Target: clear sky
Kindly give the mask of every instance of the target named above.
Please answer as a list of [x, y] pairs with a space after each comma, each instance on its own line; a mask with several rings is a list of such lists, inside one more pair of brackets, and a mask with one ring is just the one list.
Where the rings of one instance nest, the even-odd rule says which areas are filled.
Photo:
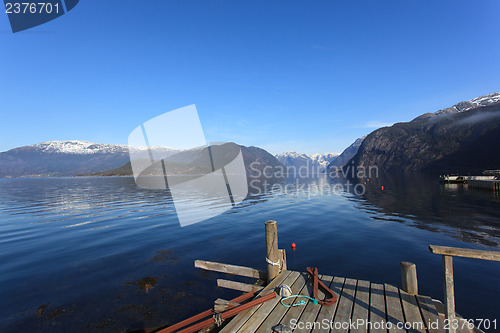
[[356, 139], [385, 124], [410, 120], [423, 113], [436, 111], [462, 101], [500, 90], [500, 0], [476, 0], [315, 1], [111, 0], [82, 0], [72, 11], [48, 23], [26, 31], [12, 34], [6, 13], [0, 13], [0, 151], [44, 141], [76, 139], [104, 143], [127, 143], [128, 134], [141, 123], [165, 112], [195, 103], [208, 141], [234, 141], [240, 144], [259, 146], [276, 153], [293, 150], [308, 153], [341, 151]]

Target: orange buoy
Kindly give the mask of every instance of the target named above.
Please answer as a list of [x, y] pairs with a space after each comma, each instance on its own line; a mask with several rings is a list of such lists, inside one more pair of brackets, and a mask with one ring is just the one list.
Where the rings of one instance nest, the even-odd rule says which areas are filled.
[[291, 244], [292, 249], [295, 249], [296, 248], [296, 244], [294, 243]]
[[381, 190], [383, 191], [384, 190], [384, 186], [381, 186]]

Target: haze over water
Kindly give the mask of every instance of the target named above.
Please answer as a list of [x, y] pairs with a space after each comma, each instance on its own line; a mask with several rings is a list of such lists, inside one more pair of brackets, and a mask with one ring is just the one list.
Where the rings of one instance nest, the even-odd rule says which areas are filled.
[[[144, 190], [137, 187], [132, 178], [70, 178], [0, 179], [0, 327], [0, 331], [86, 331], [96, 329], [112, 331], [172, 324], [211, 307], [216, 298], [230, 299], [239, 296], [238, 292], [216, 288], [216, 279], [222, 275], [193, 268], [194, 259], [202, 259], [265, 269], [264, 221], [272, 219], [278, 221], [279, 247], [287, 249], [288, 269], [304, 271], [306, 266], [316, 266], [321, 274], [348, 277], [401, 286], [399, 262], [408, 260], [417, 264], [420, 293], [443, 301], [441, 256], [430, 254], [428, 244], [498, 250], [500, 242], [500, 198], [489, 192], [473, 191], [459, 185], [444, 186], [437, 183], [437, 179], [414, 175], [410, 177], [387, 177], [368, 181], [364, 194], [358, 195], [351, 189], [341, 192], [318, 192], [316, 185], [345, 185], [344, 181], [321, 178], [276, 180], [264, 191], [255, 187], [245, 201], [226, 213], [200, 223], [180, 228], [171, 198], [165, 191]], [[468, 318], [495, 318], [499, 307], [497, 282], [500, 277], [500, 265], [495, 262], [456, 258], [454, 262], [457, 312]], [[294, 252], [290, 247], [292, 241], [298, 245]]]

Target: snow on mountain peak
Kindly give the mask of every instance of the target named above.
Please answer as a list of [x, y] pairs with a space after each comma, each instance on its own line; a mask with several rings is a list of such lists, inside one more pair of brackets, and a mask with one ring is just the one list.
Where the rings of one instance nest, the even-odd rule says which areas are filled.
[[276, 158], [284, 165], [288, 167], [298, 167], [305, 166], [313, 170], [317, 170], [321, 171], [325, 169], [328, 164], [336, 157], [340, 154], [336, 153], [329, 153], [319, 154], [321, 153], [311, 154], [300, 153], [293, 151], [289, 151], [291, 152], [286, 152], [275, 155]]
[[[118, 153], [128, 153], [129, 149], [135, 151], [139, 151], [148, 149], [148, 147], [129, 147], [128, 145], [114, 144], [100, 144], [87, 141], [73, 140], [68, 140], [64, 141], [48, 141], [29, 146], [26, 147], [34, 148], [39, 151], [47, 153], [58, 153], [71, 154], [88, 155], [95, 154]], [[166, 147], [150, 147], [153, 149], [160, 149], [173, 150], [172, 148]]]

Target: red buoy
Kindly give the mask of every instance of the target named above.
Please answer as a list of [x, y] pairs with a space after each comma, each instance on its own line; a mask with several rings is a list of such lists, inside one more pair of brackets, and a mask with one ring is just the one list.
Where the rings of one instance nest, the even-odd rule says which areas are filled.
[[291, 244], [292, 249], [295, 249], [296, 248], [296, 244], [294, 243]]
[[383, 191], [384, 190], [384, 186], [381, 186], [381, 190]]

